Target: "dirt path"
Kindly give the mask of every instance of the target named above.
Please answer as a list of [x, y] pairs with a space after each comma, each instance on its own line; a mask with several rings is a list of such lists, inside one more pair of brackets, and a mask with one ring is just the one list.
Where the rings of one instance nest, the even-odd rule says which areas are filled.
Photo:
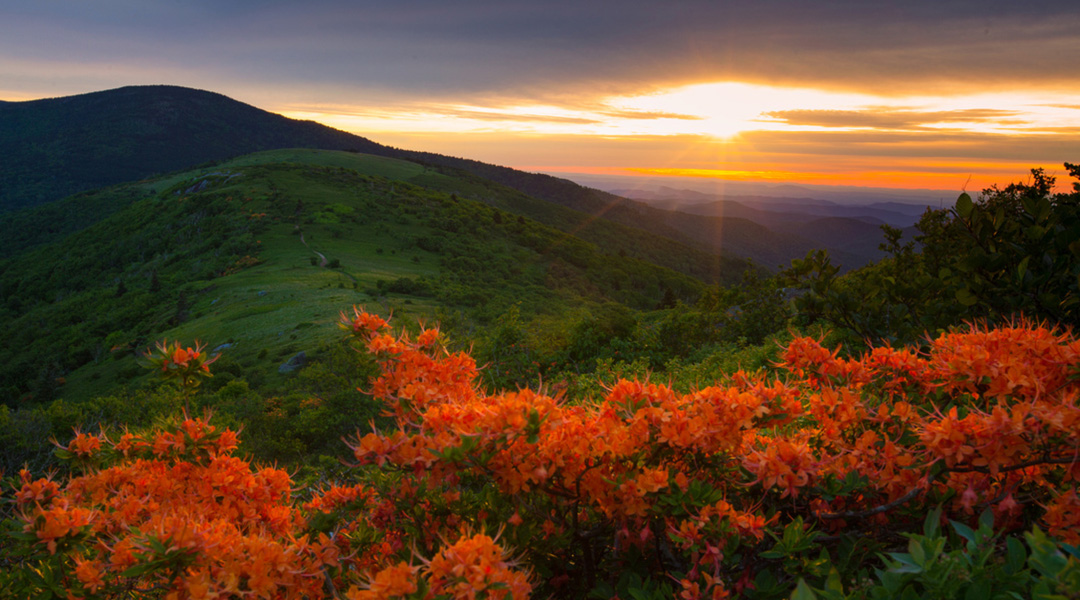
[[319, 262], [318, 266], [323, 267], [327, 266], [328, 262], [324, 254], [318, 251], [316, 251], [310, 248], [305, 240], [303, 232], [300, 232], [300, 238], [301, 242], [311, 251], [315, 253], [319, 258]]

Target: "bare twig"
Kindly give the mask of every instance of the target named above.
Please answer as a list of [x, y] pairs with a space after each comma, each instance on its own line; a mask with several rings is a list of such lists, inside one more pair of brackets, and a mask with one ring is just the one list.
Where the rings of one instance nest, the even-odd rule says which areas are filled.
[[[818, 515], [822, 520], [850, 519], [861, 519], [888, 511], [906, 503], [914, 498], [923, 491], [923, 486], [917, 486], [904, 495], [888, 503], [873, 508], [860, 511], [847, 511], [839, 513], [827, 513]], [[932, 474], [926, 478], [926, 487], [929, 488], [936, 476]]]

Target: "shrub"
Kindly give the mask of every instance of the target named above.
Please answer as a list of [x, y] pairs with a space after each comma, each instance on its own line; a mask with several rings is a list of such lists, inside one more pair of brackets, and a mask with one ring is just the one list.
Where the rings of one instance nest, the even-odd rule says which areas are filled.
[[[535, 588], [544, 597], [723, 598], [1066, 597], [1080, 593], [1080, 465], [1074, 458], [1080, 439], [1080, 339], [1026, 322], [949, 332], [929, 342], [926, 349], [879, 347], [848, 359], [812, 338], [796, 337], [780, 353], [781, 376], [735, 372], [719, 384], [684, 393], [651, 382], [620, 380], [597, 399], [553, 397], [530, 389], [490, 392], [479, 386], [476, 362], [465, 352], [447, 352], [437, 328], [393, 335], [383, 318], [356, 309], [339, 323], [380, 365], [368, 388], [395, 423], [350, 437], [354, 480], [293, 493], [293, 481], [283, 469], [255, 466], [236, 456], [237, 434], [185, 416], [146, 433], [78, 434], [57, 455], [73, 465], [67, 477], [34, 479], [25, 470], [16, 483], [8, 529], [13, 541], [0, 557], [14, 567], [0, 574], [0, 586], [24, 597], [174, 594], [178, 597], [289, 597], [412, 598], [524, 598]], [[319, 405], [319, 399], [290, 395], [279, 402]]]

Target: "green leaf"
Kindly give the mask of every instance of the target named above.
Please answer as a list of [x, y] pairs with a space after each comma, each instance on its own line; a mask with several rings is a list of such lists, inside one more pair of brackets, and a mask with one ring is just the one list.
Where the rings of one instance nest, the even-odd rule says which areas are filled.
[[1017, 268], [1018, 281], [1022, 282], [1027, 272], [1028, 264], [1030, 260], [1030, 255], [1024, 257]]
[[978, 303], [978, 297], [973, 294], [968, 288], [962, 288], [956, 291], [955, 296], [959, 303], [965, 306], [972, 306]]
[[975, 531], [967, 525], [954, 521], [949, 521], [958, 534], [966, 540], [973, 543], [975, 542], [976, 536]]
[[757, 573], [754, 580], [754, 585], [756, 589], [761, 591], [772, 590], [779, 591], [782, 587], [785, 588], [777, 579], [773, 573], [767, 569], [763, 569]]
[[908, 549], [914, 563], [921, 567], [926, 565], [926, 553], [921, 543], [913, 538], [909, 540]]
[[965, 594], [965, 600], [989, 600], [992, 596], [992, 588], [988, 579], [984, 578], [975, 578]]
[[923, 600], [922, 596], [911, 586], [905, 588], [900, 600]]
[[156, 563], [156, 560], [151, 562], [145, 563], [133, 566], [127, 569], [119, 575], [123, 578], [127, 578], [138, 577], [159, 567], [160, 565]]
[[839, 573], [835, 567], [831, 568], [824, 588], [828, 591], [842, 593], [843, 589], [842, 580]]
[[1036, 526], [1032, 531], [1024, 534], [1032, 553], [1028, 563], [1045, 577], [1056, 578], [1069, 562], [1064, 555], [1058, 551], [1056, 544]]
[[923, 568], [914, 562], [912, 558], [909, 554], [889, 553], [889, 556], [895, 560], [898, 564], [890, 567], [888, 572], [897, 573], [915, 573], [915, 574], [923, 572]]
[[1027, 559], [1027, 554], [1023, 543], [1018, 539], [1014, 537], [1009, 537], [1006, 541], [1007, 551], [1005, 569], [1006, 574], [1011, 575], [1019, 572], [1022, 570]]
[[1037, 209], [1036, 222], [1045, 222], [1050, 216], [1052, 211], [1052, 207], [1048, 198], [1041, 198], [1037, 205]]
[[999, 230], [1005, 222], [1005, 215], [1003, 207], [999, 207], [995, 213], [993, 220], [993, 223], [995, 231]]
[[928, 538], [935, 537], [939, 530], [940, 520], [942, 512], [942, 506], [940, 505], [928, 513], [926, 518], [924, 521], [924, 529], [923, 527], [924, 536]]
[[790, 600], [816, 600], [817, 596], [801, 577], [799, 579], [796, 588], [790, 597]]
[[1023, 197], [1020, 201], [1022, 207], [1027, 214], [1034, 216], [1036, 212], [1036, 199], [1029, 197]]
[[962, 218], [967, 218], [971, 215], [973, 208], [973, 203], [971, 197], [966, 193], [962, 193], [958, 198], [956, 204], [956, 211]]

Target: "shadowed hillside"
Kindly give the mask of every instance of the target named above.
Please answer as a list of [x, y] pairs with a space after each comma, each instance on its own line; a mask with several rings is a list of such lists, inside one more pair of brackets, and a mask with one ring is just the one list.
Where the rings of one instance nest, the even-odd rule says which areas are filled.
[[135, 86], [69, 97], [0, 104], [0, 199], [0, 212], [36, 205], [88, 190], [186, 168], [260, 150], [295, 147], [372, 151], [378, 146], [366, 139], [310, 122], [297, 121], [259, 109], [216, 93], [171, 86]]

